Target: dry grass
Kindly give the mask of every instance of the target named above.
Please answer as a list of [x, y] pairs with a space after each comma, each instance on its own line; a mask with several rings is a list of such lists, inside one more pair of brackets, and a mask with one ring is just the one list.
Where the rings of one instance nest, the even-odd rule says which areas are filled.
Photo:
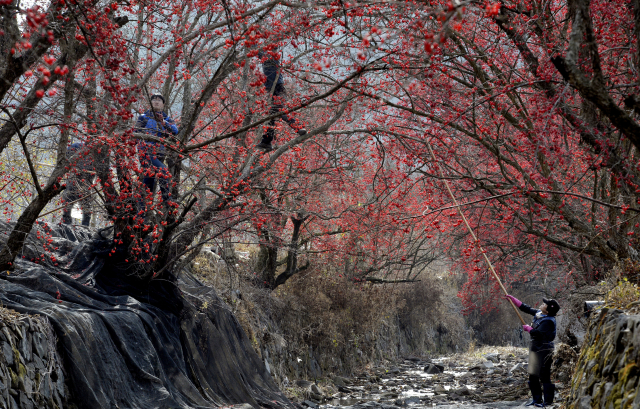
[[617, 285], [607, 292], [605, 299], [606, 305], [612, 308], [625, 309], [631, 304], [640, 300], [640, 291], [637, 284], [632, 283], [625, 277], [619, 281]]
[[[251, 260], [230, 268], [221, 263], [214, 263], [210, 257], [200, 256], [194, 260], [192, 272], [217, 290], [219, 295], [234, 313], [250, 339], [257, 353], [262, 356], [265, 349], [270, 351], [269, 358], [277, 379], [283, 387], [293, 387], [287, 380], [314, 378], [309, 362], [315, 360], [325, 376], [332, 373], [349, 374], [369, 364], [408, 355], [436, 355], [442, 352], [455, 351], [456, 346], [465, 350], [470, 337], [465, 330], [465, 324], [456, 295], [457, 286], [448, 280], [425, 277], [418, 283], [382, 286], [356, 282], [342, 276], [330, 267], [309, 270], [292, 278], [273, 292], [256, 286], [256, 280], [251, 271]], [[252, 248], [244, 248], [252, 255]]]

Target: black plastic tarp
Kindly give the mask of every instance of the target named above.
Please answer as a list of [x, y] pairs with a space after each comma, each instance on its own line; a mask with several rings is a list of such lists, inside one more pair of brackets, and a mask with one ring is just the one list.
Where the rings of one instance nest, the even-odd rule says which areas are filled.
[[[40, 224], [32, 231], [12, 273], [0, 273], [0, 301], [4, 306], [24, 313], [45, 315], [49, 319], [59, 340], [59, 348], [73, 402], [82, 408], [100, 409], [123, 408], [208, 408], [247, 402], [255, 407], [289, 407], [293, 406], [280, 392], [238, 322], [212, 289], [187, 276], [175, 281], [157, 280], [143, 288], [126, 277], [108, 257], [109, 238], [83, 227], [51, 226]], [[6, 238], [11, 226], [0, 221], [0, 242]]]

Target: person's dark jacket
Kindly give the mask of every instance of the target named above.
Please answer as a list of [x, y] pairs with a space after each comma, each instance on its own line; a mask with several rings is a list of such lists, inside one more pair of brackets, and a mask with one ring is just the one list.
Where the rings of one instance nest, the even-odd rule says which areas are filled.
[[[283, 87], [284, 82], [283, 78], [282, 71], [279, 60], [266, 53], [259, 52], [258, 56], [262, 58], [266, 56], [266, 60], [262, 61], [262, 71], [266, 78], [265, 89], [269, 92], [273, 91], [275, 95], [279, 94], [279, 90]], [[274, 89], [274, 84], [277, 86]]]
[[536, 352], [553, 350], [554, 346], [553, 342], [556, 336], [556, 322], [555, 317], [549, 316], [542, 314], [540, 310], [532, 308], [524, 303], [518, 308], [525, 313], [535, 316], [531, 325], [533, 329], [530, 332], [531, 340], [531, 351]]
[[136, 130], [154, 135], [160, 138], [164, 138], [169, 133], [176, 135], [179, 131], [172, 118], [170, 118], [166, 112], [162, 112], [163, 118], [165, 122], [165, 127], [162, 127], [155, 119], [153, 110], [149, 110], [138, 117], [135, 128]]
[[76, 142], [68, 146], [66, 154], [67, 157], [75, 169], [74, 177], [79, 176], [80, 179], [86, 178], [88, 174], [93, 174], [94, 168], [93, 163], [93, 159], [83, 143]]

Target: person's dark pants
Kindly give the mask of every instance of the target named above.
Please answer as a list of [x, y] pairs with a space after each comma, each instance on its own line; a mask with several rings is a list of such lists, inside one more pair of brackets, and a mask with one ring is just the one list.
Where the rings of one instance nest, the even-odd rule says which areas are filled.
[[[276, 84], [272, 98], [272, 104], [269, 113], [271, 115], [277, 114], [281, 112], [284, 106], [284, 99], [286, 95], [286, 90], [282, 84]], [[266, 131], [263, 136], [262, 142], [270, 145], [275, 137], [275, 129], [276, 117], [268, 122]], [[296, 120], [285, 114], [279, 117], [295, 130], [298, 131], [300, 128]]]
[[[92, 214], [90, 209], [91, 207], [91, 198], [86, 196], [90, 195], [87, 190], [82, 188], [80, 179], [84, 179], [90, 183], [92, 175], [77, 174], [71, 179], [67, 181], [67, 188], [64, 190], [62, 198], [65, 203], [75, 202], [77, 200], [83, 198], [80, 202], [83, 216], [82, 217], [82, 226], [89, 226]], [[73, 224], [71, 213], [74, 204], [69, 204], [63, 209], [62, 218], [62, 223], [70, 225]]]
[[[144, 175], [142, 182], [148, 189], [151, 195], [153, 195], [156, 180], [157, 178], [164, 206], [168, 206], [170, 195], [169, 181], [171, 177], [167, 166], [163, 163], [164, 155], [160, 154], [156, 150], [156, 145], [146, 144], [140, 150], [140, 162], [143, 169]], [[146, 204], [149, 199], [147, 192], [143, 192], [139, 204], [139, 210], [146, 214]]]
[[542, 402], [543, 392], [543, 385], [544, 387], [544, 391], [545, 403], [549, 404], [552, 403], [553, 397], [553, 392], [555, 389], [550, 379], [553, 353], [552, 351], [541, 351], [536, 353], [540, 363], [540, 366], [538, 374], [529, 374], [529, 385], [533, 399]]

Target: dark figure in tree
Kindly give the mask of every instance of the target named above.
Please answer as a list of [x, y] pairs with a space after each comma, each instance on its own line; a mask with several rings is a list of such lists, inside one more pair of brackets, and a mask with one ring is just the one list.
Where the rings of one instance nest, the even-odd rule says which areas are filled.
[[[268, 53], [259, 52], [259, 57], [264, 59], [262, 66], [263, 72], [266, 77], [265, 87], [267, 91], [271, 96], [272, 103], [269, 114], [273, 115], [281, 112], [286, 99], [286, 90], [284, 83], [282, 70], [277, 55], [274, 56]], [[275, 124], [276, 118], [270, 120], [261, 142], [256, 146], [267, 151], [273, 150], [272, 142], [275, 137]], [[300, 135], [304, 135], [307, 133], [306, 129], [302, 126], [293, 118], [284, 113], [280, 118], [288, 124]]]
[[[164, 145], [153, 141], [141, 141], [138, 145], [138, 150], [140, 157], [140, 162], [144, 172], [143, 183], [149, 192], [143, 192], [142, 196], [138, 204], [138, 211], [140, 215], [146, 214], [147, 207], [147, 203], [152, 201], [153, 194], [156, 180], [158, 180], [162, 197], [164, 209], [168, 211], [169, 205], [170, 193], [169, 182], [171, 176], [164, 162], [166, 155], [166, 149]], [[139, 116], [135, 128], [136, 132], [145, 132], [160, 138], [165, 138], [170, 134], [177, 135], [178, 129], [174, 122], [164, 110], [165, 103], [164, 96], [157, 94], [151, 96], [151, 109]]]
[[532, 401], [525, 405], [527, 406], [544, 407], [553, 403], [555, 391], [555, 387], [550, 378], [553, 352], [554, 348], [553, 342], [556, 336], [556, 323], [555, 316], [561, 308], [555, 299], [543, 299], [543, 303], [540, 309], [535, 309], [523, 303], [511, 295], [504, 297], [510, 299], [521, 311], [534, 316], [532, 325], [523, 325], [523, 329], [529, 333], [531, 337], [531, 344], [530, 348], [528, 369], [529, 375], [529, 385], [532, 395]]
[[66, 188], [62, 195], [62, 200], [68, 205], [63, 209], [62, 218], [62, 223], [70, 225], [73, 224], [71, 214], [74, 202], [80, 199], [80, 203], [82, 211], [82, 226], [89, 226], [92, 214], [91, 209], [91, 200], [89, 187], [92, 185], [95, 173], [93, 165], [90, 158], [85, 150], [84, 144], [80, 143], [74, 143], [67, 148], [67, 156], [71, 164], [74, 168], [69, 174], [67, 178]]

